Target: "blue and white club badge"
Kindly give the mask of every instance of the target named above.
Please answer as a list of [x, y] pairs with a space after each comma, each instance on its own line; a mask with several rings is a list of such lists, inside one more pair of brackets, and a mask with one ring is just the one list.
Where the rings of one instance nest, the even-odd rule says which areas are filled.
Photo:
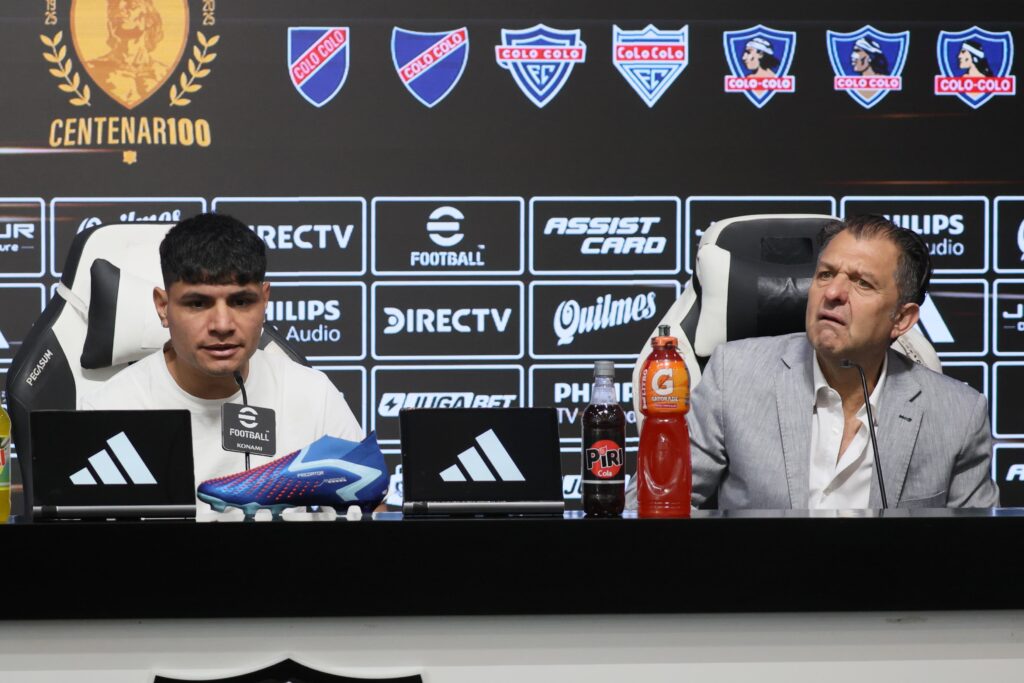
[[350, 32], [349, 27], [289, 27], [288, 32], [288, 55], [289, 73], [291, 81], [302, 97], [315, 106], [322, 107], [338, 93], [344, 84], [349, 70]]
[[629, 84], [649, 107], [653, 107], [688, 64], [688, 25], [676, 31], [660, 30], [649, 24], [644, 30], [625, 30], [613, 25], [613, 63]]
[[531, 28], [523, 30], [502, 29], [502, 43], [495, 48], [498, 65], [510, 71], [516, 83], [527, 97], [538, 107], [543, 107], [555, 97], [567, 81], [575, 64], [584, 62], [586, 57], [586, 45], [581, 41], [581, 30], [558, 30], [539, 24]]
[[976, 26], [961, 32], [940, 31], [937, 43], [937, 56], [940, 74], [934, 77], [934, 94], [939, 95], [955, 95], [970, 107], [977, 109], [996, 95], [1016, 95], [1015, 76], [1009, 74], [1014, 55], [1013, 40], [1010, 31], [990, 32]]
[[836, 91], [845, 92], [864, 108], [872, 108], [890, 92], [902, 90], [902, 74], [908, 51], [911, 32], [885, 33], [868, 25], [856, 31], [848, 33], [827, 31], [827, 44], [830, 61], [835, 74], [833, 86]]
[[796, 88], [795, 77], [789, 74], [796, 46], [796, 33], [773, 29], [760, 25], [741, 31], [723, 32], [723, 42], [726, 58], [731, 74], [725, 77], [725, 93], [743, 93], [756, 107], [761, 108], [777, 93], [794, 93]]
[[414, 97], [427, 107], [433, 107], [450, 93], [460, 80], [467, 62], [469, 47], [468, 29], [464, 27], [445, 32], [434, 33], [418, 32], [395, 27], [392, 32], [391, 49], [393, 62], [399, 77], [404, 85]]

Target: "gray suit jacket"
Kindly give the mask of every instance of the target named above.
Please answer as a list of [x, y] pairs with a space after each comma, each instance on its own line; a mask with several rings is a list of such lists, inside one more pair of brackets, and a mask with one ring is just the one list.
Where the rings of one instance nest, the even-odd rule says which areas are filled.
[[[720, 509], [807, 508], [809, 496], [809, 459], [813, 404], [813, 350], [803, 332], [784, 336], [746, 339], [721, 345], [714, 350], [699, 384], [693, 389], [689, 422], [693, 461], [693, 505], [698, 506], [718, 489]], [[986, 399], [965, 384], [931, 371], [890, 349], [887, 375], [876, 415], [879, 454], [889, 507], [984, 507], [998, 505], [998, 491], [991, 477], [991, 440]], [[870, 508], [882, 507], [876, 479], [871, 479]]]

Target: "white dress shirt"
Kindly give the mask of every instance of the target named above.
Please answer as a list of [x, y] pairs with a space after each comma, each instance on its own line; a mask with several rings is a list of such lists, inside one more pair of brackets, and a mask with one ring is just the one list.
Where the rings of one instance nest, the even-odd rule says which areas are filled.
[[[871, 482], [875, 471], [865, 406], [861, 406], [856, 416], [861, 424], [844, 452], [840, 455], [845, 420], [841, 398], [835, 390], [826, 383], [816, 355], [813, 370], [815, 404], [813, 408], [809, 471], [809, 509], [868, 509]], [[878, 426], [877, 420], [879, 399], [887, 372], [887, 356], [883, 362], [878, 381], [869, 399], [875, 420], [876, 434]]]

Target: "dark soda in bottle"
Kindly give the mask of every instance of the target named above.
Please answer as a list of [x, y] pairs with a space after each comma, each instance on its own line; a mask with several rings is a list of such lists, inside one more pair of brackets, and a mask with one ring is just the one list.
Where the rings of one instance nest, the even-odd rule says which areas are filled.
[[689, 434], [684, 414], [689, 411], [689, 375], [684, 361], [677, 350], [678, 340], [669, 334], [670, 328], [664, 325], [659, 327], [659, 334], [652, 341], [653, 349], [642, 368], [639, 385], [641, 410], [645, 418], [640, 434], [637, 468], [637, 490], [638, 516], [642, 518], [659, 517], [679, 518], [690, 516], [692, 469]]
[[582, 499], [584, 511], [587, 517], [600, 517], [621, 516], [625, 502], [625, 415], [618, 401], [613, 383], [614, 365], [609, 361], [596, 361], [591, 399], [583, 414], [582, 423]]

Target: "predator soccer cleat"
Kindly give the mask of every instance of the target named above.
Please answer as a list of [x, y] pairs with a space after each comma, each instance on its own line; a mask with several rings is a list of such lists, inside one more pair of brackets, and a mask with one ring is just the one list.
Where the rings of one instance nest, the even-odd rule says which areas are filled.
[[247, 517], [253, 517], [258, 509], [269, 509], [276, 518], [284, 509], [300, 506], [317, 506], [332, 507], [341, 515], [352, 505], [358, 505], [365, 514], [371, 512], [387, 494], [389, 479], [383, 456], [374, 432], [361, 442], [356, 442], [325, 436], [300, 450], [274, 460], [261, 467], [205, 481], [198, 486], [197, 497], [220, 513], [230, 506], [242, 509]]

